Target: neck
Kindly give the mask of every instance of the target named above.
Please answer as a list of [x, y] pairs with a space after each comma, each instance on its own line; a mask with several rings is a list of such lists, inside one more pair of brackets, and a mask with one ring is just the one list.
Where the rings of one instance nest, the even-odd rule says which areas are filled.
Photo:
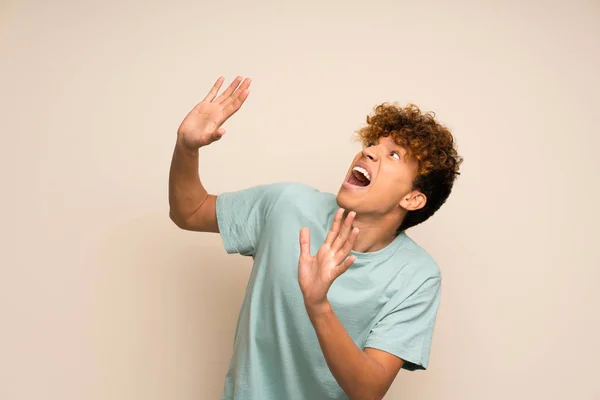
[[[390, 213], [382, 215], [357, 214], [352, 225], [359, 228], [359, 233], [352, 250], [359, 252], [374, 252], [384, 248], [392, 242], [398, 235], [396, 232], [402, 219], [401, 210], [397, 213]], [[344, 216], [344, 219], [349, 211], [348, 209]]]

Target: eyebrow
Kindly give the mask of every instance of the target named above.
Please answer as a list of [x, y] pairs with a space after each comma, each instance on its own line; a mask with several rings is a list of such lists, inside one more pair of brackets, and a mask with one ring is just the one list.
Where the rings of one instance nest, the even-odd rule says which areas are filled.
[[[393, 143], [393, 147], [399, 150], [399, 153], [403, 156], [404, 156], [409, 153], [408, 152], [404, 147], [400, 145], [392, 138]], [[373, 142], [378, 143], [381, 141], [381, 137], [377, 137]]]
[[405, 148], [394, 141], [393, 146], [394, 147], [399, 150], [402, 155], [405, 155], [407, 152]]

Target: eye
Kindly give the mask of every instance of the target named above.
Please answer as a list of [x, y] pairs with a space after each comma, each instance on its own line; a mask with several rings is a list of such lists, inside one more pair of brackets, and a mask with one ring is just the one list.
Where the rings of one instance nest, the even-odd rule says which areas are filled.
[[365, 147], [370, 147], [375, 145], [375, 143], [373, 142], [367, 142], [365, 145]]
[[396, 156], [399, 161], [401, 159], [400, 155], [396, 152], [395, 151], [391, 153], [393, 155], [391, 156]]

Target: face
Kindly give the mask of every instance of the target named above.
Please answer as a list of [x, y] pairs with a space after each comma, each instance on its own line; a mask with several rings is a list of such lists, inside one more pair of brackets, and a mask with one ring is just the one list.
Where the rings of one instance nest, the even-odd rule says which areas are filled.
[[389, 137], [382, 137], [375, 143], [371, 143], [355, 156], [344, 181], [337, 195], [338, 204], [345, 209], [354, 211], [358, 214], [383, 215], [393, 213], [400, 214], [404, 212], [418, 209], [424, 206], [426, 201], [424, 194], [411, 188], [417, 173], [418, 165], [415, 160], [407, 161], [406, 150]]

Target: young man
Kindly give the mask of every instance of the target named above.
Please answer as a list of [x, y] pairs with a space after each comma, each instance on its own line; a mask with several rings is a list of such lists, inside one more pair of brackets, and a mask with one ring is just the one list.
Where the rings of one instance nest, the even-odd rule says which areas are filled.
[[217, 195], [208, 194], [199, 179], [198, 154], [200, 148], [220, 139], [226, 133], [221, 125], [242, 106], [249, 93], [250, 79], [237, 77], [223, 93], [217, 96], [224, 79], [220, 77], [204, 100], [194, 107], [180, 125], [171, 166], [169, 187], [170, 217], [180, 229], [220, 233], [227, 252], [254, 257], [254, 263], [237, 324], [233, 352], [222, 399], [261, 400], [380, 399], [384, 396], [400, 369], [413, 370], [426, 368], [440, 296], [441, 276], [435, 261], [404, 233], [406, 229], [428, 219], [448, 198], [462, 159], [456, 152], [452, 135], [429, 114], [422, 114], [415, 105], [404, 108], [387, 104], [379, 105], [358, 133], [364, 147], [355, 157], [336, 197], [299, 183], [280, 182]]

